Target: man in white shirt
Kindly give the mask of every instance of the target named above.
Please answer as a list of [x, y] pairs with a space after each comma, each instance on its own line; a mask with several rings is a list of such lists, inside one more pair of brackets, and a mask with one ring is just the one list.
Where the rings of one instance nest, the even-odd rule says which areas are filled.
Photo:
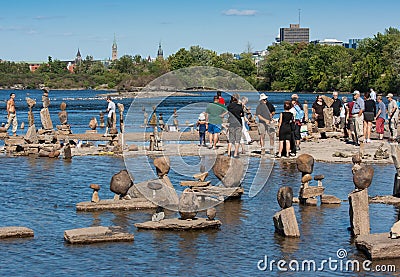
[[107, 120], [107, 125], [106, 130], [104, 136], [107, 136], [108, 134], [108, 130], [112, 128], [113, 126], [113, 119], [116, 118], [116, 106], [114, 102], [112, 100], [110, 96], [107, 96], [106, 101], [107, 99], [108, 105], [106, 112], [108, 113]]

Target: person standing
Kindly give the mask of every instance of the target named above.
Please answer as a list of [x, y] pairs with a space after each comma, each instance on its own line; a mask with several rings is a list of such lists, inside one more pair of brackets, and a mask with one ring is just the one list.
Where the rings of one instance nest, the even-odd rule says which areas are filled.
[[13, 136], [16, 136], [16, 132], [18, 127], [18, 123], [16, 115], [15, 101], [14, 100], [16, 95], [14, 94], [16, 93], [12, 93], [10, 94], [10, 98], [7, 102], [7, 108], [6, 106], [7, 112], [7, 123], [5, 126], [6, 131], [8, 130], [11, 124], [12, 124], [12, 130]]
[[334, 103], [330, 106], [333, 108], [333, 119], [334, 127], [337, 129], [339, 129], [340, 121], [340, 113], [343, 105], [340, 99], [338, 99], [338, 92], [334, 91], [336, 92], [333, 92], [333, 98], [332, 96], [333, 102]]
[[259, 100], [259, 103], [256, 109], [256, 115], [259, 121], [258, 128], [258, 132], [260, 136], [260, 145], [262, 150], [265, 149], [265, 135], [268, 134], [270, 141], [270, 154], [274, 153], [273, 152], [274, 142], [275, 128], [273, 125], [272, 119], [275, 112], [275, 108], [272, 104], [267, 101], [268, 96], [261, 92]]
[[239, 99], [239, 95], [237, 93], [232, 96], [227, 109], [229, 113], [228, 121], [229, 125], [228, 129], [229, 133], [228, 138], [228, 156], [232, 155], [231, 154], [232, 146], [233, 144], [235, 148], [233, 157], [238, 159], [238, 153], [240, 140], [242, 135], [242, 118], [244, 114], [242, 105], [238, 103]]
[[355, 128], [355, 133], [356, 145], [358, 145], [360, 141], [363, 136], [363, 124], [364, 118], [363, 113], [365, 109], [365, 105], [364, 100], [360, 97], [360, 93], [357, 89], [353, 92], [354, 100], [354, 104], [351, 112]]
[[376, 93], [371, 87], [370, 90], [370, 97], [375, 103], [377, 100], [377, 98]]
[[[317, 127], [320, 128], [324, 128], [325, 126], [324, 119], [324, 115], [323, 111], [325, 107], [327, 107], [321, 95], [318, 95], [316, 99], [312, 106], [312, 109], [313, 117], [317, 123]], [[321, 132], [321, 139], [327, 139], [326, 134], [325, 132]]]
[[387, 97], [389, 102], [388, 105], [388, 111], [387, 109], [388, 114], [389, 124], [390, 136], [389, 140], [393, 140], [396, 139], [397, 135], [397, 131], [398, 117], [399, 112], [397, 102], [393, 99], [393, 95], [394, 94], [390, 93], [385, 97]]
[[365, 92], [364, 94], [365, 102], [364, 100], [365, 105], [364, 116], [363, 131], [364, 139], [364, 143], [369, 143], [371, 142], [370, 135], [371, 135], [372, 123], [375, 117], [376, 113], [376, 104], [374, 100], [370, 98], [370, 92]]
[[208, 127], [207, 125], [206, 118], [204, 113], [201, 113], [199, 116], [197, 123], [198, 130], [199, 134], [199, 145], [197, 146], [206, 146], [206, 132]]
[[303, 109], [298, 100], [299, 98], [297, 94], [294, 94], [290, 97], [292, 98], [292, 102], [293, 108], [292, 108], [295, 119], [294, 139], [295, 141], [295, 151], [291, 151], [294, 152], [299, 151], [300, 149], [301, 131], [301, 127], [304, 120], [305, 113], [304, 113]]
[[219, 103], [219, 98], [216, 94], [213, 99], [213, 103], [209, 103], [207, 106], [205, 113], [206, 113], [206, 122], [208, 123], [209, 141], [210, 144], [209, 147], [215, 150], [217, 149], [217, 144], [219, 139], [219, 135], [221, 131], [222, 127], [222, 119], [226, 111], [226, 107], [223, 105]]
[[225, 101], [221, 94], [221, 91], [217, 91], [217, 95], [219, 100], [218, 103], [222, 105], [225, 105]]
[[243, 96], [239, 102], [239, 104], [241, 104], [243, 109], [242, 126], [242, 134], [240, 142], [240, 144], [242, 148], [242, 154], [246, 153], [245, 152], [245, 146], [244, 148], [245, 142], [245, 140], [247, 144], [251, 144], [252, 142], [251, 136], [250, 135], [248, 131], [248, 125], [249, 121], [247, 117], [247, 116], [250, 112], [246, 106], [246, 105], [248, 102], [248, 98], [244, 96]]
[[384, 130], [384, 123], [386, 119], [387, 109], [386, 111], [386, 106], [383, 102], [382, 100], [382, 96], [378, 96], [377, 99], [377, 113], [375, 117], [376, 123], [376, 130], [379, 136], [379, 140], [383, 140]]
[[347, 139], [349, 137], [346, 124], [346, 120], [348, 108], [347, 105], [348, 105], [347, 101], [347, 97], [345, 96], [343, 96], [341, 100], [342, 100], [343, 106], [340, 113], [340, 128], [343, 132], [343, 137]]
[[106, 110], [106, 113], [108, 113], [107, 118], [107, 123], [106, 130], [104, 136], [108, 136], [108, 130], [112, 128], [113, 128], [114, 120], [115, 117], [116, 119], [116, 106], [114, 102], [112, 100], [110, 96], [107, 96], [106, 101], [108, 102], [108, 106]]
[[290, 141], [292, 137], [292, 131], [294, 123], [294, 118], [293, 113], [289, 110], [293, 107], [291, 101], [285, 101], [284, 104], [284, 110], [280, 115], [278, 126], [279, 134], [279, 148], [278, 152], [275, 157], [279, 158], [281, 157], [284, 145], [285, 143], [286, 153], [286, 157], [293, 156], [295, 156], [295, 154], [290, 152]]

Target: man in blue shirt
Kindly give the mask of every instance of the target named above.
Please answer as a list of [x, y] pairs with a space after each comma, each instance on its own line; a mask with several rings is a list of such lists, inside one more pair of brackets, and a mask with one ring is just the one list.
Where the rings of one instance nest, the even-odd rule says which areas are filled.
[[384, 123], [386, 119], [386, 113], [387, 115], [386, 106], [382, 100], [382, 96], [378, 96], [377, 99], [377, 113], [375, 118], [376, 122], [376, 130], [379, 135], [379, 140], [383, 140], [384, 130]]
[[363, 113], [365, 109], [365, 106], [364, 101], [360, 96], [360, 92], [356, 89], [353, 93], [354, 99], [354, 103], [352, 111], [351, 110], [353, 121], [354, 121], [355, 131], [356, 144], [359, 145], [359, 141], [363, 136]]

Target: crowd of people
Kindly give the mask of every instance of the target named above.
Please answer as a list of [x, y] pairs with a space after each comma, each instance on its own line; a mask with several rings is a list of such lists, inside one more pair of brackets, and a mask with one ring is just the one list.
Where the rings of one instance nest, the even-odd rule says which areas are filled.
[[[256, 118], [259, 137], [259, 144], [262, 152], [269, 148], [269, 153], [277, 158], [295, 156], [300, 149], [301, 133], [301, 128], [307, 121], [304, 111], [297, 94], [292, 94], [291, 99], [283, 102], [283, 112], [279, 113], [279, 118], [274, 119], [276, 110], [273, 104], [268, 101], [268, 96], [262, 92], [259, 96], [259, 100], [254, 117], [247, 106], [248, 99], [236, 93], [232, 95], [227, 105], [219, 92], [214, 98], [214, 102], [208, 104], [205, 112], [200, 114], [197, 123], [199, 134], [200, 146], [206, 146], [206, 133], [209, 133], [209, 148], [216, 149], [220, 134], [223, 128], [224, 122], [223, 118], [228, 115], [226, 131], [228, 142], [228, 148], [227, 152], [229, 156], [238, 157], [240, 153], [245, 153], [245, 145], [253, 142], [249, 134], [249, 118]], [[372, 89], [362, 94], [357, 90], [353, 92], [351, 101], [344, 95], [340, 100], [338, 92], [333, 92], [332, 97], [318, 95], [312, 105], [312, 113], [311, 120], [320, 130], [320, 139], [326, 139], [325, 127], [332, 127], [336, 131], [340, 131], [347, 142], [357, 145], [361, 143], [371, 143], [371, 132], [375, 131], [378, 135], [376, 139], [383, 140], [386, 121], [390, 134], [390, 141], [397, 139], [397, 128], [399, 113], [399, 106], [391, 93], [387, 94], [388, 106], [383, 103], [383, 98]], [[333, 126], [325, 126], [325, 109], [328, 101], [331, 108]], [[275, 138], [280, 142], [275, 150]]]

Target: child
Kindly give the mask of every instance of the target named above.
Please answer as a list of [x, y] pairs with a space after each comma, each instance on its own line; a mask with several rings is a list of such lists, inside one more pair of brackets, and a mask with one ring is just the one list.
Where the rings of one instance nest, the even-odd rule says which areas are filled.
[[206, 146], [205, 138], [207, 129], [208, 129], [208, 125], [205, 119], [205, 114], [203, 113], [202, 112], [199, 116], [197, 123], [197, 125], [199, 133], [199, 139], [200, 143], [199, 145], [200, 147], [203, 143], [203, 146]]

